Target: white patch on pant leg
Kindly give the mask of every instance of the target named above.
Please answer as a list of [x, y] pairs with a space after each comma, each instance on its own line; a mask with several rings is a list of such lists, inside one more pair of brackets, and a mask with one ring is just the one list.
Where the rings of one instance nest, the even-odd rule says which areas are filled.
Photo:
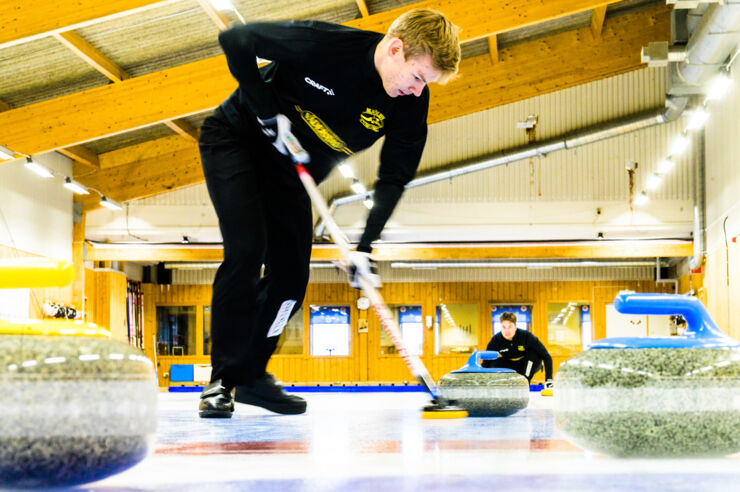
[[529, 377], [532, 369], [533, 363], [531, 360], [527, 360], [527, 365], [525, 373], [526, 377]]
[[267, 333], [267, 338], [279, 336], [282, 332], [289, 319], [292, 310], [297, 300], [287, 300], [282, 303], [276, 317]]

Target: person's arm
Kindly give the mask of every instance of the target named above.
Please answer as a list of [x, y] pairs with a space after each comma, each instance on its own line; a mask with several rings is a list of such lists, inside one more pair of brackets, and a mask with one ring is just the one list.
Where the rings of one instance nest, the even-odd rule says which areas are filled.
[[495, 334], [490, 340], [486, 348], [487, 351], [497, 351], [500, 349], [500, 345], [498, 339], [498, 338]]
[[[379, 238], [381, 233], [402, 195], [406, 184], [414, 178], [422, 155], [427, 135], [427, 120], [429, 91], [425, 88], [418, 101], [408, 101], [414, 110], [409, 112], [404, 110], [405, 105], [401, 104], [395, 122], [389, 125], [381, 152], [378, 179], [374, 187], [373, 206], [368, 215], [365, 229], [358, 246], [357, 250], [369, 253], [372, 251], [372, 243]], [[410, 98], [415, 96], [399, 96]]]
[[545, 376], [546, 380], [551, 381], [552, 379], [552, 359], [549, 353], [545, 347], [537, 337], [528, 332], [530, 340], [530, 344], [533, 350], [542, 358], [545, 369]]
[[261, 77], [256, 59], [258, 57], [276, 62], [294, 65], [309, 62], [315, 57], [326, 34], [326, 29], [322, 23], [302, 21], [291, 21], [289, 22], [258, 22], [235, 26], [220, 33], [218, 39], [225, 54], [230, 71], [240, 85], [245, 102], [257, 117], [264, 120], [276, 116], [279, 111], [279, 106], [270, 88]]

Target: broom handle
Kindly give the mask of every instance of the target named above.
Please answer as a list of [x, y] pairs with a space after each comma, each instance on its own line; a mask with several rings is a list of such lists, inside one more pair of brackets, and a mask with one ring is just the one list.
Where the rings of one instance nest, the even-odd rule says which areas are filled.
[[[410, 353], [404, 345], [400, 330], [394, 318], [377, 289], [363, 276], [359, 276], [358, 281], [363, 292], [366, 296], [385, 330], [393, 342], [396, 349], [412, 374], [436, 400], [440, 397], [438, 387], [421, 360], [416, 356]], [[344, 263], [348, 264], [347, 260], [350, 249], [347, 239], [332, 217], [329, 211], [325, 201], [312, 177], [302, 164], [309, 162], [309, 157], [298, 141], [292, 134], [287, 134], [283, 140], [293, 159], [300, 179], [336, 245], [339, 247]]]

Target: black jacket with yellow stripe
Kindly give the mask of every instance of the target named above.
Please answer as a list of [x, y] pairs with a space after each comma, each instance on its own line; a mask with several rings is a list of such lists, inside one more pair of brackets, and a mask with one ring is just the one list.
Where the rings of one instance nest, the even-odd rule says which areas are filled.
[[500, 331], [492, 337], [487, 346], [486, 350], [499, 352], [499, 357], [505, 359], [516, 362], [527, 358], [532, 359], [536, 358], [542, 360], [545, 368], [546, 379], [552, 380], [552, 359], [547, 350], [537, 337], [528, 331], [517, 328], [516, 332], [512, 340], [507, 340]]
[[[375, 49], [384, 34], [316, 21], [292, 21], [288, 22], [257, 22], [231, 28], [218, 35], [230, 70], [239, 83], [239, 87], [220, 107], [221, 112], [236, 130], [253, 125], [255, 116], [264, 119], [282, 113], [291, 120], [293, 132], [311, 156], [311, 161], [306, 167], [316, 181], [321, 182], [338, 163], [371, 145], [384, 136], [374, 200], [358, 250], [370, 251], [372, 242], [377, 239], [401, 196], [405, 185], [414, 177], [426, 142], [429, 91], [426, 86], [419, 97], [407, 96], [391, 98], [384, 90], [382, 80], [375, 67], [374, 58]], [[255, 57], [270, 60], [269, 64], [258, 70]]]

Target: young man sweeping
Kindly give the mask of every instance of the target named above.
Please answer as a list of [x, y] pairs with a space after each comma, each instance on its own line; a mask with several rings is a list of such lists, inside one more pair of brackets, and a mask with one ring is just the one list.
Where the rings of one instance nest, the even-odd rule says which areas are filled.
[[[457, 29], [442, 13], [427, 9], [414, 9], [395, 19], [386, 35], [314, 21], [254, 23], [231, 28], [218, 36], [231, 72], [240, 86], [202, 125], [200, 150], [207, 187], [218, 217], [225, 255], [213, 284], [212, 313], [212, 379], [201, 395], [199, 410], [200, 417], [231, 417], [235, 401], [255, 405], [283, 414], [304, 413], [307, 404], [302, 398], [285, 393], [266, 368], [283, 328], [302, 303], [308, 281], [312, 238], [312, 211], [310, 202], [281, 138], [290, 130], [312, 157], [307, 169], [318, 183], [342, 160], [368, 147], [385, 135], [372, 208], [357, 250], [350, 254], [350, 285], [358, 287], [356, 276], [361, 274], [379, 286], [370, 252], [408, 183], [414, 177], [426, 141], [430, 83], [444, 83], [456, 74], [460, 57]], [[255, 57], [270, 60], [269, 64], [258, 70]]]

